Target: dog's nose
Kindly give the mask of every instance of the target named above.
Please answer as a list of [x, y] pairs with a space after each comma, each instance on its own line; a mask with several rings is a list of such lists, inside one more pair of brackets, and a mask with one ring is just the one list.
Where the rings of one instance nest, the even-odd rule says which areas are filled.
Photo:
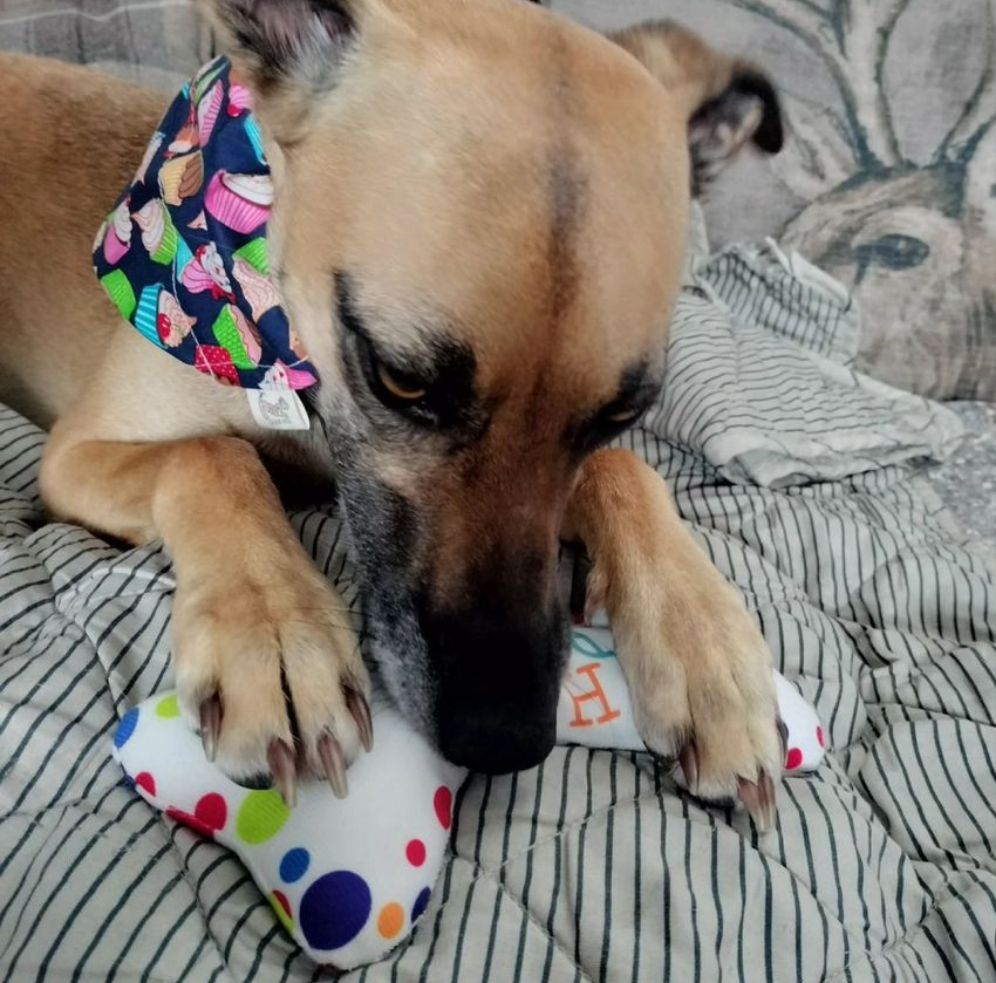
[[531, 768], [542, 762], [552, 750], [555, 741], [556, 715], [542, 719], [529, 719], [515, 715], [511, 719], [502, 709], [453, 709], [441, 719], [439, 736], [441, 753], [453, 763], [477, 771], [493, 774], [502, 774]]
[[424, 631], [429, 653], [437, 672], [437, 733], [441, 752], [452, 762], [482, 772], [501, 773], [534, 767], [549, 754], [555, 740], [557, 699], [567, 652], [568, 629], [566, 614], [556, 606], [546, 611], [510, 616], [507, 608], [500, 610], [485, 604], [469, 612], [428, 619]]

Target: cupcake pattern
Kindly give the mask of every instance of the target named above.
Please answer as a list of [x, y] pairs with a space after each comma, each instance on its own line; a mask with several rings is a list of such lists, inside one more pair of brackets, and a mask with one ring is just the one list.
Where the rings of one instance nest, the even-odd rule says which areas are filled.
[[266, 232], [274, 192], [248, 88], [231, 78], [231, 66], [224, 57], [207, 64], [178, 94], [150, 141], [133, 180], [108, 215], [95, 240], [93, 258], [98, 279], [123, 316], [154, 344], [223, 384], [252, 388], [305, 388], [317, 383], [317, 376], [288, 320], [269, 270]]

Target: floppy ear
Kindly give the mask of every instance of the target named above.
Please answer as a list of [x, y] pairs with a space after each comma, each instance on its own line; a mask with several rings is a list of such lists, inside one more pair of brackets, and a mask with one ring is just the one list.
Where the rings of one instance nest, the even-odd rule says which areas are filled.
[[313, 95], [334, 84], [341, 63], [355, 43], [358, 31], [357, 9], [362, 0], [199, 0], [200, 5], [217, 32], [221, 51], [229, 57], [240, 76], [260, 95], [267, 95], [277, 90], [302, 90], [304, 95]]
[[688, 118], [688, 136], [692, 165], [693, 194], [700, 194], [749, 141], [768, 154], [778, 153], [783, 143], [783, 125], [778, 96], [772, 83], [762, 70], [746, 61], [729, 57], [712, 49], [695, 34], [670, 21], [652, 21], [609, 35], [610, 39], [634, 56], [670, 91], [685, 105]]

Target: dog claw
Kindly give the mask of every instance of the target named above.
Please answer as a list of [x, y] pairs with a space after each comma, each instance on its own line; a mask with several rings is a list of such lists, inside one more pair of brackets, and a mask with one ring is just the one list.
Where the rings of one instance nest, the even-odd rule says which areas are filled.
[[767, 772], [762, 772], [757, 783], [741, 777], [738, 783], [738, 793], [741, 801], [752, 818], [759, 832], [767, 832], [775, 826], [775, 791], [773, 782]]
[[738, 796], [747, 811], [759, 828], [762, 822], [761, 816], [760, 791], [756, 783], [741, 777], [738, 781]]
[[208, 761], [213, 763], [216, 757], [218, 741], [220, 732], [222, 712], [220, 699], [217, 692], [201, 702], [199, 710], [200, 726], [200, 734], [205, 755]]
[[697, 791], [699, 779], [697, 752], [694, 740], [688, 740], [679, 753], [679, 760], [686, 783], [693, 794]]
[[591, 563], [586, 553], [582, 551], [574, 554], [571, 572], [569, 607], [572, 616], [572, 620], [575, 625], [583, 625], [585, 621], [585, 611], [588, 586], [588, 577], [591, 567]]
[[346, 798], [348, 794], [348, 786], [345, 761], [341, 747], [337, 739], [326, 731], [318, 740], [318, 751], [327, 780], [337, 798], [342, 799]]
[[767, 771], [761, 773], [759, 783], [761, 795], [761, 802], [765, 829], [773, 829], [777, 824], [776, 790], [775, 783]]
[[278, 738], [271, 740], [267, 753], [267, 760], [274, 782], [284, 801], [289, 808], [293, 808], [296, 804], [296, 776], [294, 752], [286, 742]]
[[361, 743], [365, 751], [369, 753], [373, 747], [373, 729], [371, 713], [368, 701], [363, 694], [349, 687], [346, 691], [346, 700], [347, 706], [356, 724]]

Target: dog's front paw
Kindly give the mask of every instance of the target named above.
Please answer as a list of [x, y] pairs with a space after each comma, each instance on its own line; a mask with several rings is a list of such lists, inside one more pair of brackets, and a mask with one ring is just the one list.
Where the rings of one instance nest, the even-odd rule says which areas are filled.
[[173, 615], [174, 666], [181, 708], [193, 726], [200, 730], [207, 756], [234, 780], [254, 784], [272, 779], [289, 804], [293, 802], [296, 774], [305, 771], [327, 778], [337, 796], [347, 793], [346, 767], [362, 746], [369, 749], [373, 737], [368, 701], [369, 678], [359, 652], [358, 638], [349, 611], [331, 586], [303, 555], [259, 574], [179, 576]]
[[[684, 581], [676, 584], [673, 577], [656, 584], [656, 589], [636, 592], [644, 603], [617, 603], [613, 626], [618, 652], [629, 681], [637, 726], [646, 745], [661, 757], [679, 762], [678, 780], [698, 797], [713, 801], [741, 799], [760, 829], [769, 829], [775, 822], [775, 786], [780, 777], [784, 752], [770, 657], [765, 641], [745, 609], [739, 594], [711, 567], [685, 572]], [[664, 595], [661, 604], [646, 603], [647, 597]]]

